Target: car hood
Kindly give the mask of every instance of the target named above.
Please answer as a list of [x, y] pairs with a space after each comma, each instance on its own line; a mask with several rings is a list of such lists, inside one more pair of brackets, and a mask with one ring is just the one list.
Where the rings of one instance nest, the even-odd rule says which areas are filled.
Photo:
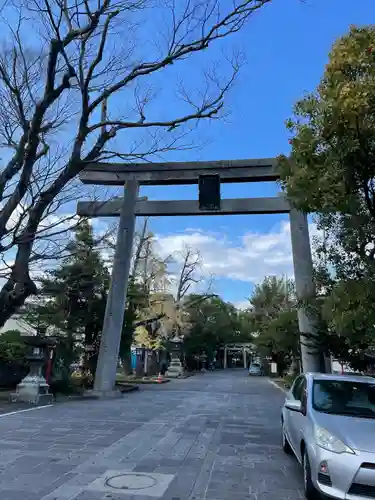
[[324, 413], [315, 412], [316, 416], [315, 420], [316, 424], [326, 429], [348, 446], [356, 450], [370, 452], [375, 454], [375, 419], [361, 418], [346, 416], [323, 414]]

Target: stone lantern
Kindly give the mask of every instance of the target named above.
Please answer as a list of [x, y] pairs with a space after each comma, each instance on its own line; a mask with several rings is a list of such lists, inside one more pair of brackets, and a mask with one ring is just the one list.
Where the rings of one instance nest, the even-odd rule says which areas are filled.
[[45, 362], [48, 346], [54, 344], [54, 340], [46, 338], [37, 335], [35, 336], [28, 336], [24, 337], [24, 342], [26, 343], [28, 350], [26, 357], [29, 363], [29, 373], [17, 386], [16, 393], [11, 394], [11, 402], [25, 402], [31, 404], [50, 404], [53, 400], [53, 395], [49, 393], [49, 387], [42, 373], [42, 369]]
[[171, 361], [167, 372], [167, 376], [171, 378], [175, 378], [180, 377], [184, 375], [184, 370], [183, 366], [181, 362], [182, 346], [183, 342], [183, 336], [177, 336], [178, 335], [169, 340], [171, 348]]

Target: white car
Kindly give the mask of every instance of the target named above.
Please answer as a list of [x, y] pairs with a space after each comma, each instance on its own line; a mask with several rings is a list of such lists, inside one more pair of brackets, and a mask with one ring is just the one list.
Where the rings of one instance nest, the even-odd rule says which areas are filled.
[[281, 416], [283, 448], [286, 453], [293, 452], [303, 467], [305, 497], [310, 500], [322, 494], [326, 497], [345, 500], [358, 500], [375, 499], [375, 379], [371, 377], [348, 375], [318, 374], [307, 373], [297, 377], [286, 397]]
[[249, 376], [261, 376], [263, 371], [260, 363], [251, 363], [249, 367]]

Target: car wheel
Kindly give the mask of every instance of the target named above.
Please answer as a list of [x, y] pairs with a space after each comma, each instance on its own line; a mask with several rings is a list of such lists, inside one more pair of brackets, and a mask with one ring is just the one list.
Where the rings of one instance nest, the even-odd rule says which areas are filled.
[[293, 453], [290, 445], [286, 436], [286, 434], [284, 426], [284, 422], [282, 422], [282, 448], [284, 452], [284, 453], [289, 454], [289, 455]]
[[316, 500], [319, 498], [318, 493], [312, 481], [310, 464], [308, 456], [306, 450], [304, 451], [303, 460], [304, 485], [304, 490], [305, 498], [308, 500]]

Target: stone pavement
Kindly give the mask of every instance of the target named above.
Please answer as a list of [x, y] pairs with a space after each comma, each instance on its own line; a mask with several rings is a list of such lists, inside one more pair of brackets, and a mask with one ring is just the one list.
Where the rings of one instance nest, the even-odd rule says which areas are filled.
[[248, 378], [245, 370], [208, 373], [158, 386], [143, 386], [139, 392], [126, 394], [121, 400], [71, 402], [17, 414], [0, 416], [0, 500], [262, 500], [298, 500], [302, 498], [302, 474], [295, 460], [284, 455], [280, 446], [280, 409], [284, 395], [264, 378]]

